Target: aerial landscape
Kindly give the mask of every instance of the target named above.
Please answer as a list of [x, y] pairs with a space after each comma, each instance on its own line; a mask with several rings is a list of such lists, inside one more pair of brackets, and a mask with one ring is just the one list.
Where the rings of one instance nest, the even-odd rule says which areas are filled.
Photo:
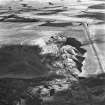
[[105, 105], [105, 1], [103, 0], [0, 0], [0, 105], [63, 105]]

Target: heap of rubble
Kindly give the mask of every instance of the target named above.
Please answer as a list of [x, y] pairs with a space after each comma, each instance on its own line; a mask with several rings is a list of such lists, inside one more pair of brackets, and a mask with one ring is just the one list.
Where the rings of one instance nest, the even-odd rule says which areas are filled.
[[85, 58], [84, 55], [86, 51], [82, 48], [81, 47], [81, 43], [73, 38], [68, 38], [63, 35], [62, 36], [62, 32], [61, 34], [53, 36], [52, 36], [45, 42], [44, 46], [40, 46], [42, 47], [42, 50], [40, 54], [42, 57], [42, 63], [43, 63], [52, 71], [50, 72], [54, 72], [58, 75], [62, 75], [66, 78], [60, 79], [55, 79], [51, 81], [47, 81], [45, 86], [41, 85], [42, 86], [33, 87], [29, 87], [31, 88], [26, 91], [32, 94], [34, 94], [39, 93], [42, 98], [52, 96], [56, 93], [60, 91], [69, 89], [71, 86], [73, 81], [78, 81], [78, 75], [82, 72], [82, 68], [83, 62]]

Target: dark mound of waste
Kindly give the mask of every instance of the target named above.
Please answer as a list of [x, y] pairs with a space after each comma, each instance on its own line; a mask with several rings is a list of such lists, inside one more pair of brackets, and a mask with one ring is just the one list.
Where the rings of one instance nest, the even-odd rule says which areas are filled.
[[40, 76], [45, 74], [49, 72], [47, 71], [49, 71], [47, 67], [43, 64], [42, 63], [40, 58], [41, 56], [39, 55], [41, 50], [38, 46], [34, 46], [18, 45], [8, 45], [6, 46], [2, 46], [0, 49], [0, 75], [5, 74], [9, 75], [7, 74], [21, 75], [21, 74], [29, 76], [27, 75], [34, 75], [34, 77], [36, 76]]

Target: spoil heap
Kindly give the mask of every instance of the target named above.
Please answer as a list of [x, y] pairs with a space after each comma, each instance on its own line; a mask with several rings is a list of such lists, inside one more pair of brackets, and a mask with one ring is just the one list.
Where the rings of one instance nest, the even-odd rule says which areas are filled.
[[64, 76], [64, 78], [62, 79], [56, 79], [56, 78], [50, 81], [46, 81], [45, 84], [46, 85], [42, 85], [35, 87], [29, 87], [31, 88], [27, 89], [26, 94], [32, 94], [30, 95], [40, 94], [40, 95], [44, 103], [54, 100], [51, 98], [57, 95], [57, 93], [67, 90], [71, 88], [73, 82], [78, 82], [79, 78], [79, 75], [82, 71], [83, 62], [85, 58], [84, 55], [86, 52], [87, 51], [82, 48], [81, 47], [81, 43], [73, 38], [68, 38], [62, 35], [62, 33], [59, 34], [54, 36], [52, 36], [47, 40], [43, 46], [41, 45], [42, 50], [41, 50], [40, 54], [42, 57], [42, 64], [46, 65], [51, 71], [49, 72], [59, 75]]
[[56, 74], [65, 76], [66, 79], [65, 82], [76, 81], [77, 81], [79, 75], [82, 71], [83, 62], [85, 58], [84, 55], [84, 53], [87, 51], [82, 48], [81, 49], [81, 44], [78, 40], [77, 42], [74, 38], [68, 38], [62, 35], [62, 33], [61, 33], [58, 35], [50, 37], [48, 41], [47, 41], [45, 46], [42, 47], [41, 55], [43, 55], [43, 58], [42, 63], [43, 63], [47, 64], [48, 68], [51, 68], [49, 69], [53, 72], [56, 72]]

